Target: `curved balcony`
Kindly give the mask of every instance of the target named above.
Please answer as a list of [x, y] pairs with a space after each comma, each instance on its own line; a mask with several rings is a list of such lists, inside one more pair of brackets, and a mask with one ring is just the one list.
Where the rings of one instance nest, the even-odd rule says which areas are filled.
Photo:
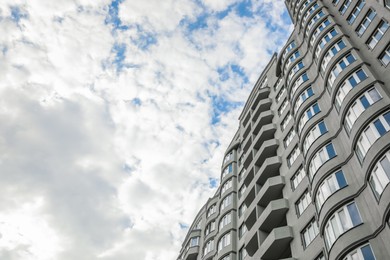
[[292, 228], [288, 226], [279, 227], [272, 230], [262, 244], [261, 244], [259, 252], [259, 259], [280, 259], [285, 258], [285, 253], [290, 251], [290, 242], [294, 237], [293, 233]]
[[256, 122], [259, 117], [259, 116], [262, 112], [270, 110], [270, 108], [272, 104], [272, 99], [270, 98], [265, 98], [267, 99], [262, 99], [257, 105], [257, 106], [256, 110], [253, 110], [252, 117], [252, 121], [255, 122]]
[[281, 165], [281, 158], [278, 156], [274, 156], [266, 159], [264, 161], [260, 168], [256, 171], [256, 183], [260, 185], [260, 186], [264, 186], [266, 182], [269, 178], [274, 177], [279, 175], [279, 169]]
[[272, 122], [273, 116], [274, 116], [272, 111], [270, 110], [260, 113], [256, 121], [254, 121], [253, 128], [253, 133], [256, 134], [258, 133], [263, 126], [264, 125], [271, 124]]
[[262, 207], [266, 207], [271, 201], [281, 198], [283, 196], [282, 191], [285, 185], [285, 178], [282, 176], [275, 176], [273, 177], [267, 178], [267, 179], [257, 195], [258, 201], [257, 203]]
[[268, 233], [272, 231], [275, 228], [286, 225], [286, 213], [289, 209], [289, 204], [287, 199], [276, 199], [278, 200], [271, 201], [263, 211], [260, 216], [258, 220], [259, 224], [260, 224], [259, 229]]

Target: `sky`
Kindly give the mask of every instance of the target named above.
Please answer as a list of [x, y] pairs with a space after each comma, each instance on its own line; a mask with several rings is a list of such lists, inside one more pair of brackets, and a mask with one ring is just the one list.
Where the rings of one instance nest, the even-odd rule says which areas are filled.
[[253, 86], [274, 52], [279, 51], [291, 32], [292, 28], [283, 0], [60, 0], [1, 0], [0, 6], [0, 260], [82, 260], [89, 259], [116, 260], [176, 260], [187, 231], [199, 209], [215, 193], [219, 180], [223, 154], [238, 128], [238, 117]]

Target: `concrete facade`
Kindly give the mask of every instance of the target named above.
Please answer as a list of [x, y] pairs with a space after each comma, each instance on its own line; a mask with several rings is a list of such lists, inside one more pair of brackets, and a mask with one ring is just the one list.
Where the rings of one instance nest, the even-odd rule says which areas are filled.
[[285, 2], [295, 27], [289, 39], [279, 55], [274, 55], [256, 83], [239, 118], [239, 128], [226, 152], [221, 169], [221, 183], [216, 193], [199, 212], [185, 239], [178, 260], [300, 259], [304, 260], [341, 259], [381, 260], [390, 259], [390, 115], [390, 1], [374, 0], [293, 0]]

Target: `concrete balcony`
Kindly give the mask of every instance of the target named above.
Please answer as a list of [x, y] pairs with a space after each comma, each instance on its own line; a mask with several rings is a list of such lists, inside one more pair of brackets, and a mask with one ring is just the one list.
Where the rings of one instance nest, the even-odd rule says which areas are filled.
[[258, 256], [260, 257], [255, 259], [273, 260], [276, 259], [281, 259], [286, 257], [285, 254], [290, 251], [290, 243], [293, 238], [293, 233], [292, 228], [288, 226], [279, 227], [272, 230], [264, 241], [260, 247]]
[[268, 140], [262, 143], [261, 147], [259, 148], [255, 154], [253, 159], [256, 166], [261, 167], [265, 160], [269, 157], [276, 156], [276, 152], [278, 147], [279, 147], [279, 143], [278, 140], [274, 139], [270, 139], [272, 140]]
[[199, 253], [199, 246], [192, 246], [194, 247], [189, 247], [186, 253], [185, 252], [184, 260], [196, 260]]
[[264, 141], [275, 138], [274, 137], [274, 133], [276, 132], [276, 128], [277, 128], [275, 124], [266, 124], [268, 125], [263, 125], [258, 133], [255, 134], [253, 142], [253, 146], [255, 149], [259, 149], [263, 143]]
[[246, 233], [245, 238], [245, 243], [246, 247], [245, 247], [247, 252], [250, 256], [255, 254], [258, 250], [259, 248], [259, 244], [260, 244], [258, 239], [257, 229], [254, 229]]
[[268, 178], [274, 177], [279, 175], [279, 169], [281, 165], [281, 158], [278, 156], [274, 156], [264, 160], [263, 164], [261, 166], [256, 172], [256, 182], [263, 187]]
[[285, 185], [285, 180], [283, 176], [276, 176], [274, 177], [268, 178], [267, 180], [261, 188], [257, 196], [258, 198], [258, 204], [263, 207], [265, 207], [273, 200], [274, 200], [278, 199], [282, 197], [282, 190]]
[[258, 103], [256, 108], [252, 113], [252, 121], [256, 122], [259, 116], [262, 112], [270, 110], [270, 108], [272, 104], [272, 100], [269, 98], [265, 98], [267, 99], [264, 99], [259, 102]]
[[251, 150], [249, 150], [243, 157], [243, 164], [244, 168], [248, 169], [251, 163], [253, 158], [253, 154]]
[[271, 201], [261, 214], [258, 220], [260, 224], [260, 225], [259, 229], [266, 232], [270, 232], [275, 228], [285, 225], [286, 225], [286, 213], [289, 209], [289, 207], [288, 200], [284, 199], [279, 199], [277, 200]]
[[259, 115], [255, 122], [254, 120], [252, 130], [253, 128], [252, 132], [256, 134], [257, 133], [258, 133], [263, 125], [271, 124], [272, 122], [273, 116], [274, 116], [272, 111], [270, 110], [263, 112], [260, 114]]
[[249, 230], [250, 232], [252, 228], [256, 222], [257, 218], [257, 206], [254, 202], [253, 205], [252, 205], [248, 208], [247, 209], [244, 216], [245, 220], [245, 224], [246, 224], [248, 232]]
[[250, 135], [247, 135], [242, 143], [241, 147], [243, 148], [243, 152], [245, 153], [249, 152], [247, 151], [250, 150], [250, 146], [251, 147], [253, 142], [252, 141], [252, 134], [248, 134]]
[[270, 93], [270, 89], [268, 88], [260, 88], [257, 93], [254, 101], [251, 107], [252, 110], [256, 110], [257, 107], [261, 100], [266, 99], [267, 99]]

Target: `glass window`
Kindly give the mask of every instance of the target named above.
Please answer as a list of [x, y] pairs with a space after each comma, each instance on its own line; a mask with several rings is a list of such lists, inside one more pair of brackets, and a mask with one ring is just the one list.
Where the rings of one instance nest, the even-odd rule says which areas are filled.
[[229, 153], [225, 155], [223, 162], [223, 164], [224, 164], [233, 158], [233, 151], [229, 152]]
[[376, 197], [379, 198], [382, 193], [390, 181], [390, 152], [388, 151], [376, 164], [369, 178], [370, 185]]
[[286, 128], [292, 117], [290, 111], [286, 116], [281, 123], [281, 129], [282, 131]]
[[304, 90], [299, 96], [299, 97], [295, 103], [294, 108], [294, 112], [296, 113], [299, 108], [303, 103], [305, 101], [310, 97], [314, 95], [314, 92], [311, 86], [310, 86]]
[[239, 228], [239, 238], [242, 238], [245, 233], [246, 233], [247, 229], [246, 225], [245, 224], [244, 222]]
[[232, 202], [232, 194], [230, 194], [224, 198], [221, 203], [220, 210], [221, 211], [231, 204]]
[[387, 66], [390, 62], [390, 45], [388, 45], [386, 49], [383, 51], [379, 57], [379, 59], [384, 66]]
[[301, 182], [306, 175], [304, 171], [303, 167], [300, 167], [296, 173], [295, 173], [291, 179], [292, 190], [293, 189], [294, 191]]
[[348, 253], [348, 255], [342, 260], [374, 260], [376, 259], [374, 255], [370, 245], [368, 244], [365, 245], [360, 247], [356, 249], [352, 250], [353, 251]]
[[352, 202], [338, 210], [332, 215], [328, 221], [325, 226], [325, 240], [329, 249], [335, 241], [339, 236], [347, 231], [353, 227], [362, 223], [362, 220], [359, 213], [355, 202]]
[[291, 88], [290, 98], [292, 96], [293, 96], [298, 87], [308, 80], [309, 79], [306, 72], [305, 71], [302, 75], [295, 80]]
[[385, 118], [390, 116], [390, 112], [386, 112], [375, 119], [369, 124], [361, 134], [358, 139], [358, 141], [356, 147], [356, 152], [360, 160], [362, 160], [365, 156], [372, 145], [382, 136], [387, 133], [390, 129], [390, 122]]
[[207, 212], [206, 216], [209, 217], [216, 212], [216, 204], [212, 204], [214, 205], [211, 205]]
[[357, 17], [360, 13], [365, 4], [365, 0], [359, 0], [352, 12], [348, 17], [347, 20], [349, 24], [351, 24], [355, 21]]
[[287, 158], [287, 164], [290, 168], [291, 167], [297, 158], [300, 154], [300, 151], [297, 145], [292, 151]]
[[330, 73], [329, 72], [328, 81], [328, 87], [332, 88], [334, 82], [340, 73], [347, 67], [356, 60], [352, 53], [347, 53], [340, 61], [333, 66]]
[[278, 102], [279, 102], [283, 94], [284, 94], [286, 90], [287, 89], [283, 86], [277, 95], [275, 99], [277, 103]]
[[198, 246], [199, 245], [199, 241], [200, 237], [195, 237], [191, 238], [189, 246], [191, 247]]
[[313, 26], [319, 19], [325, 15], [323, 11], [321, 10], [317, 12], [317, 14], [312, 17], [309, 22], [307, 26], [306, 33], [306, 37], [309, 33], [309, 32]]
[[243, 260], [247, 258], [247, 252], [245, 248], [243, 246], [239, 251], [239, 255], [238, 259], [241, 260]]
[[329, 143], [321, 148], [312, 158], [309, 165], [309, 174], [311, 178], [313, 178], [317, 171], [324, 163], [333, 158], [337, 155], [335, 151], [332, 143]]
[[339, 10], [342, 15], [345, 14], [345, 13], [350, 5], [351, 5], [352, 1], [353, 0], [345, 0], [343, 4], [340, 8]]
[[233, 172], [233, 164], [229, 164], [224, 170], [222, 174], [222, 178], [221, 179], [225, 177], [229, 174]]
[[222, 228], [229, 224], [230, 222], [231, 224], [231, 212], [230, 212], [226, 214], [222, 217], [222, 218], [219, 223], [219, 230], [222, 230]]
[[321, 64], [321, 73], [324, 74], [326, 68], [332, 58], [339, 52], [344, 48], [346, 47], [345, 43], [341, 40], [340, 41], [334, 44], [327, 52], [324, 56], [322, 61]]
[[376, 14], [375, 10], [371, 9], [369, 9], [369, 10], [364, 18], [357, 28], [356, 31], [357, 35], [362, 36], [375, 17], [376, 15]]
[[302, 196], [299, 199], [296, 203], [296, 208], [297, 214], [299, 217], [310, 204], [311, 202], [311, 198], [310, 194], [307, 189]]
[[338, 33], [336, 29], [334, 28], [330, 30], [326, 35], [322, 37], [317, 46], [315, 52], [315, 59], [318, 59], [319, 55], [321, 52], [321, 51], [332, 38], [338, 35]]
[[388, 22], [381, 20], [381, 21], [378, 26], [374, 32], [370, 37], [366, 44], [370, 47], [369, 48], [373, 49], [381, 39], [387, 30], [389, 26]]
[[327, 128], [323, 120], [310, 129], [304, 140], [303, 148], [305, 153], [306, 153], [309, 148], [314, 142], [315, 140], [327, 132]]
[[[325, 19], [321, 24], [317, 26], [317, 27], [314, 31], [310, 39], [310, 46], [312, 46], [320, 33], [328, 26], [332, 23], [328, 20], [330, 19]], [[337, 35], [337, 32], [336, 33]]]
[[278, 114], [279, 116], [284, 112], [287, 107], [288, 103], [286, 98], [278, 109]]
[[298, 125], [299, 131], [303, 131], [302, 130], [304, 126], [313, 116], [317, 114], [321, 111], [318, 104], [316, 103], [315, 103], [304, 112], [306, 113], [303, 113], [299, 121]]
[[292, 128], [287, 135], [284, 140], [284, 144], [285, 148], [288, 147], [288, 146], [291, 142], [295, 136], [296, 134], [294, 129]]
[[229, 245], [230, 245], [231, 241], [231, 235], [232, 234], [228, 233], [226, 234], [219, 240], [218, 245], [218, 252], [222, 250], [225, 247]]
[[336, 94], [336, 107], [340, 107], [344, 99], [348, 93], [362, 81], [366, 79], [367, 75], [363, 69], [358, 69], [358, 70], [354, 72], [341, 84], [339, 89]]
[[314, 218], [311, 221], [305, 228], [302, 232], [301, 235], [303, 241], [303, 245], [305, 249], [315, 238], [319, 233], [318, 225]]
[[215, 221], [210, 222], [206, 227], [205, 230], [205, 234], [206, 236], [211, 233], [211, 232], [215, 230]]
[[226, 192], [226, 191], [232, 187], [232, 178], [229, 179], [229, 180], [224, 183], [221, 189], [221, 195]]
[[208, 241], [207, 241], [205, 245], [203, 253], [205, 254], [203, 255], [205, 255], [212, 251], [213, 249], [214, 251], [214, 241], [213, 239]]
[[238, 213], [239, 217], [242, 217], [245, 212], [247, 208], [246, 204], [245, 203], [241, 203], [243, 204], [239, 207], [239, 209]]
[[287, 80], [288, 85], [289, 84], [294, 75], [300, 70], [304, 67], [304, 65], [303, 61], [301, 61], [295, 65], [294, 66], [289, 73]]

